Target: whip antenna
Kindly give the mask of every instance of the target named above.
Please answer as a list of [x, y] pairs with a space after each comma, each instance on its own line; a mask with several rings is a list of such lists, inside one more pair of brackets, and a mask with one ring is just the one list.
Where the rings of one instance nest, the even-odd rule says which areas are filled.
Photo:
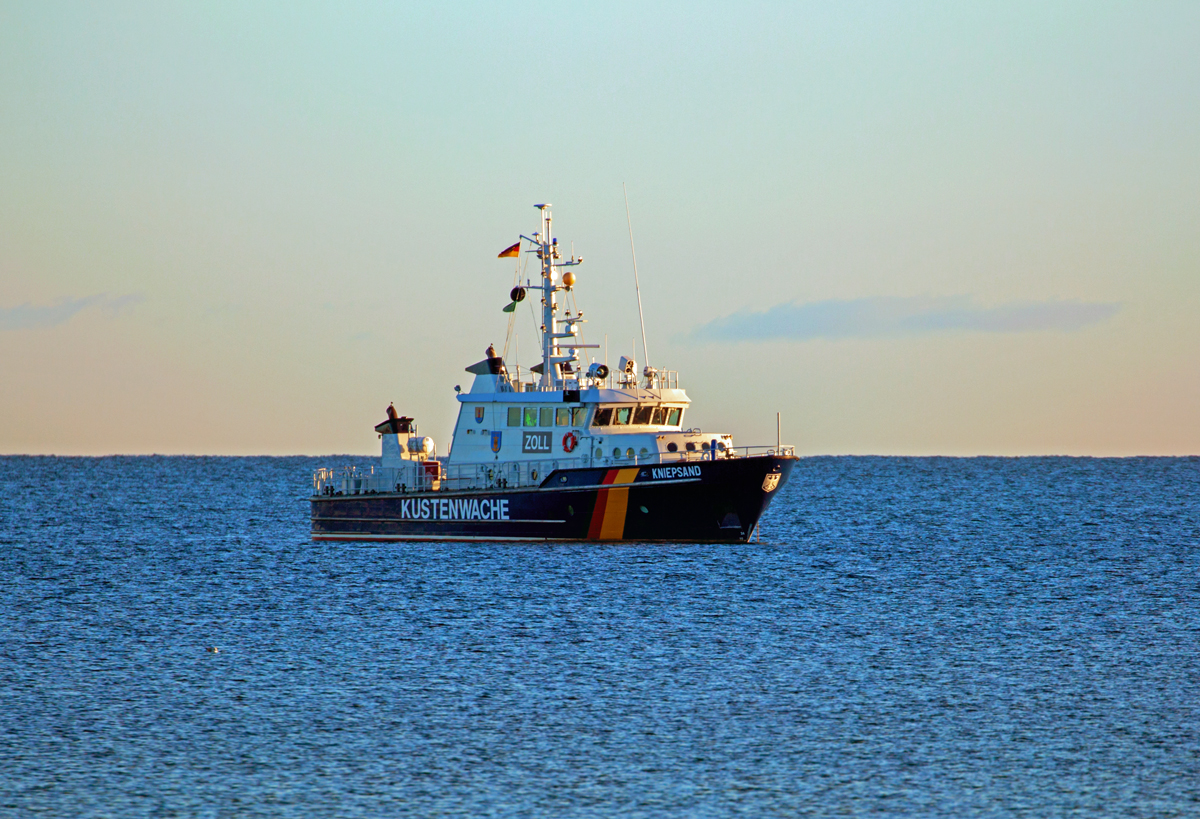
[[631, 252], [635, 277], [635, 290], [637, 297], [639, 312], [639, 318], [643, 343], [643, 350], [646, 361], [644, 366], [649, 367], [649, 358], [646, 343], [646, 337], [642, 304], [640, 296], [640, 288], [636, 263], [636, 253], [634, 245], [628, 199], [625, 183], [622, 184], [627, 214], [627, 221], [631, 245]]

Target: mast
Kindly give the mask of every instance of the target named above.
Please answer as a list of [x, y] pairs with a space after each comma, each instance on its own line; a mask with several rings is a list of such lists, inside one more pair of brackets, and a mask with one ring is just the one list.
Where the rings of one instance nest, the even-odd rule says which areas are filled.
[[556, 248], [552, 235], [552, 217], [549, 203], [534, 205], [541, 211], [542, 223], [538, 254], [542, 262], [542, 283], [543, 297], [542, 340], [543, 344], [542, 371], [540, 386], [543, 390], [554, 389], [559, 373], [559, 364], [553, 360], [557, 357], [557, 334], [556, 305], [553, 258]]
[[[566, 362], [578, 362], [575, 352], [576, 347], [593, 345], [580, 345], [576, 343], [576, 325], [582, 317], [568, 318], [565, 323], [565, 332], [560, 332], [557, 311], [556, 292], [561, 288], [557, 283], [558, 273], [556, 268], [574, 266], [582, 262], [582, 256], [577, 259], [572, 255], [569, 261], [561, 261], [556, 238], [552, 234], [551, 204], [545, 203], [534, 205], [540, 210], [542, 224], [540, 233], [535, 233], [533, 238], [522, 236], [536, 245], [542, 268], [540, 289], [543, 293], [542, 308], [542, 369], [539, 385], [540, 390], [553, 390], [562, 388], [562, 364]], [[561, 339], [571, 339], [569, 354], [562, 355], [559, 348]], [[566, 285], [570, 284], [572, 280], [567, 278]]]

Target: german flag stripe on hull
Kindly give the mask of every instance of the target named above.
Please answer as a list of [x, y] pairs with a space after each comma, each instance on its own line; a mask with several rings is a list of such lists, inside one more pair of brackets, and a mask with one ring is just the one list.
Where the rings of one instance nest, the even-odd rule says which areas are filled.
[[[622, 488], [600, 488], [589, 526], [588, 538], [592, 540], [618, 540], [623, 539], [627, 512], [629, 490], [627, 486]], [[604, 487], [633, 483], [638, 473], [638, 468], [609, 469], [601, 483]]]

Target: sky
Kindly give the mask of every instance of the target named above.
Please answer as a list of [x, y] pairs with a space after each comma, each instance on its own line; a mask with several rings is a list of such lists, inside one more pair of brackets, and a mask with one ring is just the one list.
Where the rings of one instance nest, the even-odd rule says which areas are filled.
[[[678, 373], [693, 402], [687, 424], [734, 434], [737, 445], [774, 443], [776, 418], [799, 454], [1200, 455], [1200, 4], [1190, 2], [409, 4], [405, 3], [0, 3], [0, 452], [41, 454], [371, 454], [389, 401], [446, 449], [457, 409], [454, 391], [489, 343], [504, 345], [513, 263], [495, 254], [539, 225], [534, 203], [552, 202], [558, 240], [584, 257], [575, 291], [589, 343]], [[510, 360], [536, 364], [536, 325], [519, 312]], [[636, 246], [648, 351], [641, 342], [623, 186]]]

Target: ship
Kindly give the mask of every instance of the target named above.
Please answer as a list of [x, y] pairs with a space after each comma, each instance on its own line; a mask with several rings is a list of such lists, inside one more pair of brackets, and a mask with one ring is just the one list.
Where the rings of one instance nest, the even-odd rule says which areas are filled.
[[[432, 438], [420, 435], [415, 419], [388, 407], [385, 420], [374, 428], [382, 444], [378, 464], [320, 468], [312, 475], [311, 538], [319, 541], [576, 541], [746, 542], [755, 536], [759, 520], [788, 479], [796, 460], [793, 446], [775, 445], [735, 447], [731, 435], [686, 426], [691, 403], [676, 371], [637, 364], [631, 356], [621, 356], [615, 370], [594, 359], [599, 345], [584, 343], [584, 315], [575, 298], [575, 268], [584, 258], [564, 257], [552, 230], [551, 205], [539, 203], [540, 229], [498, 254], [518, 259], [517, 276], [504, 311], [511, 315], [526, 298], [541, 298], [540, 363], [524, 371], [506, 364], [504, 353], [489, 345], [483, 359], [465, 368], [474, 379], [466, 393], [457, 386], [458, 415], [447, 454], [439, 456]], [[540, 267], [540, 278], [520, 277], [521, 258]]]

